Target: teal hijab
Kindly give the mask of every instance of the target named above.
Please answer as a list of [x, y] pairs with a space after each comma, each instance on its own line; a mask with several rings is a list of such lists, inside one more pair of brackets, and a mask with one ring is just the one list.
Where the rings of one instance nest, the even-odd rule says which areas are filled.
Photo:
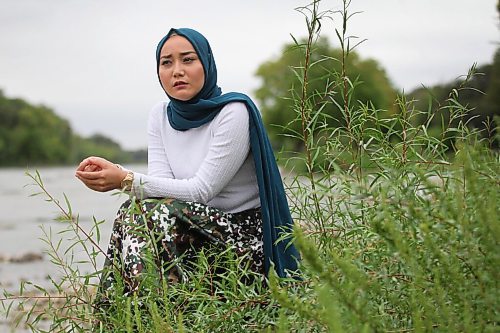
[[226, 104], [233, 102], [241, 102], [245, 104], [249, 114], [250, 142], [252, 154], [254, 159], [260, 198], [263, 223], [263, 237], [266, 274], [269, 270], [272, 262], [277, 273], [281, 277], [286, 277], [286, 271], [297, 271], [299, 253], [289, 240], [280, 240], [283, 232], [291, 232], [293, 224], [282, 181], [270, 142], [266, 132], [258, 109], [251, 99], [245, 94], [233, 92], [222, 94], [221, 88], [217, 86], [217, 69], [211, 48], [205, 37], [193, 29], [183, 28], [179, 29], [171, 29], [167, 35], [160, 40], [156, 51], [157, 73], [160, 62], [160, 53], [164, 44], [173, 33], [185, 37], [193, 46], [203, 66], [205, 79], [204, 85], [200, 92], [189, 101], [181, 101], [171, 97], [166, 109], [169, 123], [174, 129], [183, 131], [198, 127], [212, 120]]

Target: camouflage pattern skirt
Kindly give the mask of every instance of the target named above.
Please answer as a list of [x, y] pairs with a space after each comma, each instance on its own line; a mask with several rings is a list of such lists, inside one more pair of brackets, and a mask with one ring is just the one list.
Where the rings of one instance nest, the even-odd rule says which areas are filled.
[[230, 248], [236, 256], [243, 257], [243, 261], [252, 271], [264, 274], [264, 261], [261, 212], [259, 208], [236, 213], [226, 213], [218, 209], [194, 202], [188, 202], [172, 199], [147, 199], [145, 200], [127, 200], [120, 208], [114, 223], [101, 282], [101, 292], [111, 291], [116, 281], [115, 274], [119, 272], [123, 282], [124, 292], [127, 295], [140, 289], [140, 277], [143, 271], [152, 267], [170, 283], [182, 281], [186, 278], [186, 270], [192, 268], [198, 254], [205, 248], [220, 251]]

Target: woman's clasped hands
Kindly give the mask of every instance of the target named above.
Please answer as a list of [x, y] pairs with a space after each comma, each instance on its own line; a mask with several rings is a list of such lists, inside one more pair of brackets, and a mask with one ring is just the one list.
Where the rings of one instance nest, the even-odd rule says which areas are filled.
[[106, 192], [115, 189], [120, 189], [122, 180], [127, 176], [127, 171], [115, 164], [103, 158], [91, 156], [85, 159], [78, 166], [75, 176], [85, 184], [90, 189], [101, 192]]

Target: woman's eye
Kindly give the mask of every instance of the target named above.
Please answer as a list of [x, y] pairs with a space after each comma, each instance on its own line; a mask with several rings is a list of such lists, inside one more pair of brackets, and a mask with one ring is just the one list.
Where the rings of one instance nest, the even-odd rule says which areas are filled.
[[182, 60], [186, 63], [194, 62], [192, 61], [196, 60], [192, 57], [187, 57]]
[[161, 64], [162, 65], [168, 65], [172, 62], [171, 61], [166, 59], [162, 61]]

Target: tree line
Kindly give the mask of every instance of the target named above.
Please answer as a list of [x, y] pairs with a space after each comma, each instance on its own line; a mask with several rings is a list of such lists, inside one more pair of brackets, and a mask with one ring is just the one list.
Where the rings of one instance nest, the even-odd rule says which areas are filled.
[[89, 137], [82, 137], [73, 131], [69, 122], [55, 113], [51, 108], [41, 105], [34, 105], [20, 98], [7, 98], [0, 89], [0, 166], [54, 165], [76, 164], [89, 155], [98, 155], [120, 163], [146, 162], [146, 151], [127, 151], [121, 148], [119, 144], [99, 133]]
[[[406, 93], [398, 90], [390, 81], [381, 65], [373, 59], [362, 59], [355, 51], [351, 51], [344, 62], [342, 50], [332, 47], [326, 38], [322, 37], [315, 42], [309, 61], [314, 66], [310, 67], [306, 94], [313, 97], [306, 108], [310, 110], [322, 108], [321, 117], [325, 127], [346, 126], [345, 122], [350, 120], [344, 113], [344, 99], [349, 95], [348, 105], [364, 109], [378, 119], [391, 116], [404, 110], [419, 115], [411, 117], [412, 126], [425, 125], [421, 123], [432, 117], [430, 132], [438, 138], [445, 132], [444, 127], [456, 126], [456, 122], [461, 121], [467, 124], [471, 131], [479, 131], [491, 148], [498, 148], [497, 129], [500, 104], [500, 51], [496, 52], [492, 63], [479, 66], [472, 64], [470, 71], [460, 78], [447, 83], [428, 87], [423, 86]], [[303, 149], [299, 135], [303, 125], [297, 119], [296, 101], [301, 99], [303, 85], [299, 73], [305, 64], [304, 47], [305, 40], [284, 45], [281, 55], [260, 65], [256, 72], [262, 83], [255, 93], [257, 99], [261, 106], [264, 120], [276, 149], [286, 152], [298, 153]], [[458, 111], [448, 104], [450, 93], [455, 91], [462, 109]], [[349, 82], [349, 92], [338, 86], [339, 79], [343, 74], [347, 75]], [[463, 112], [462, 117], [451, 117], [450, 112]], [[451, 136], [447, 144], [453, 144], [454, 140]]]
[[[381, 65], [374, 59], [363, 59], [354, 51], [350, 52], [344, 62], [340, 61], [343, 55], [342, 51], [331, 46], [327, 38], [319, 38], [315, 44], [310, 61], [315, 63], [311, 70], [306, 94], [322, 96], [311, 108], [322, 108], [322, 120], [326, 126], [345, 126], [346, 118], [342, 107], [344, 97], [349, 96], [348, 104], [364, 108], [380, 119], [400, 112], [403, 108], [420, 113], [420, 117], [412, 117], [413, 126], [429, 119], [428, 114], [433, 114], [430, 130], [431, 134], [438, 137], [443, 134], [443, 126], [451, 120], [464, 122], [473, 130], [480, 131], [491, 148], [498, 149], [497, 127], [500, 103], [500, 51], [496, 52], [492, 63], [472, 68], [467, 76], [444, 84], [418, 88], [408, 93], [398, 91], [390, 81]], [[100, 134], [85, 138], [73, 132], [68, 121], [60, 117], [49, 107], [31, 104], [19, 98], [7, 98], [0, 89], [0, 166], [22, 166], [30, 164], [54, 165], [59, 164], [73, 164], [90, 155], [98, 155], [120, 163], [146, 162], [146, 150], [125, 151], [113, 140]], [[298, 42], [285, 45], [279, 57], [265, 62], [258, 67], [256, 74], [263, 83], [254, 93], [261, 108], [263, 118], [274, 146], [279, 150], [297, 152], [302, 151], [301, 140], [297, 136], [303, 125], [298, 121], [296, 103], [301, 97], [302, 85], [297, 71], [304, 65], [303, 50]], [[446, 104], [454, 90], [460, 90], [458, 101], [466, 107], [461, 118], [450, 118], [450, 108]], [[335, 84], [343, 73], [347, 74], [353, 94], [348, 94]], [[447, 143], [451, 146], [455, 140], [451, 136]]]

